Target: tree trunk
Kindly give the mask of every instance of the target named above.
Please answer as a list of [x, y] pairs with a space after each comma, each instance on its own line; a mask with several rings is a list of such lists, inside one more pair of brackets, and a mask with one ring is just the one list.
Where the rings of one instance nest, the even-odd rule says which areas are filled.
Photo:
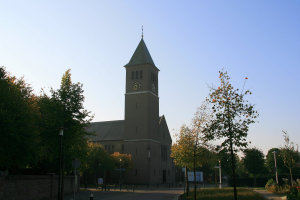
[[290, 168], [290, 172], [291, 180], [291, 184], [293, 187], [293, 181], [292, 172], [292, 168]]
[[189, 188], [188, 179], [187, 170], [187, 166], [185, 166], [185, 170], [186, 182], [186, 189], [187, 193], [186, 191], [188, 197]]
[[196, 158], [196, 152], [194, 149], [194, 164], [193, 162], [194, 165], [193, 166], [194, 170], [193, 168], [194, 174], [194, 199], [196, 200], [196, 192], [197, 188], [196, 181], [196, 169], [195, 171], [196, 167], [195, 169], [196, 161], [195, 162]]
[[253, 176], [254, 174], [254, 187], [256, 187], [256, 174], [254, 172]]
[[237, 196], [236, 185], [236, 176], [235, 172], [234, 157], [232, 143], [232, 139], [230, 135], [230, 150], [231, 154], [232, 166], [233, 177], [234, 183], [234, 199], [237, 200]]

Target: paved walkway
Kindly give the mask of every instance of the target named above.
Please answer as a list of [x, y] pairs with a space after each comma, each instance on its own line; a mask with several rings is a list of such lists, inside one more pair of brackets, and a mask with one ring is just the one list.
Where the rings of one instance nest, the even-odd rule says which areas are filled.
[[266, 199], [271, 200], [286, 200], [286, 195], [281, 195], [272, 193], [265, 190], [255, 190], [253, 191], [257, 192], [265, 197]]

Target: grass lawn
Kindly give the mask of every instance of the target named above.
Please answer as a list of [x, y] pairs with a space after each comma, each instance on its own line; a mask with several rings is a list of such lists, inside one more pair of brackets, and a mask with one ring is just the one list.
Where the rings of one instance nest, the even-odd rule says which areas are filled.
[[[217, 188], [206, 188], [204, 189], [198, 189], [197, 192], [197, 200], [233, 200], [234, 198], [234, 193], [233, 188], [225, 188], [221, 189]], [[265, 200], [265, 198], [261, 195], [255, 192], [251, 189], [241, 188], [237, 188], [237, 194], [238, 200]], [[194, 193], [194, 191], [190, 191], [188, 196], [187, 198], [186, 193], [182, 195], [182, 199], [193, 199]]]

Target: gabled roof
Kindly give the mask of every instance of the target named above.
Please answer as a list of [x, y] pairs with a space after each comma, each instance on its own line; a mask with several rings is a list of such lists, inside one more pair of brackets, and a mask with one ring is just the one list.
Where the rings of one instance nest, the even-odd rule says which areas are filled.
[[142, 38], [139, 44], [129, 62], [129, 63], [124, 66], [124, 67], [133, 66], [131, 65], [146, 64], [151, 64], [156, 67], [153, 61], [145, 43], [143, 39], [144, 38]]
[[125, 120], [119, 120], [117, 121], [96, 122], [91, 122], [89, 126], [86, 129], [87, 132], [95, 134], [97, 136], [87, 136], [91, 141], [95, 141], [112, 140], [124, 140], [124, 130]]

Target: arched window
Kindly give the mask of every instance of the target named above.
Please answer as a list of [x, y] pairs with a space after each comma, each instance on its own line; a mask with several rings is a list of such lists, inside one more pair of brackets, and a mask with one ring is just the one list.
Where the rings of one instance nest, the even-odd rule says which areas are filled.
[[139, 72], [137, 70], [136, 73], [136, 79], [138, 79]]
[[134, 80], [134, 71], [132, 71], [131, 78], [131, 80]]
[[140, 70], [140, 79], [143, 79], [143, 70]]

